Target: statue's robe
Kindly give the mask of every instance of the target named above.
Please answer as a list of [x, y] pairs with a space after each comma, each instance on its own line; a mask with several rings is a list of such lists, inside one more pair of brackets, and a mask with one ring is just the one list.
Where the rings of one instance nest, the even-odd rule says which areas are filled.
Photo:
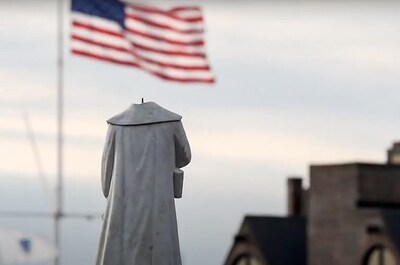
[[181, 261], [178, 236], [173, 187], [173, 173], [176, 168], [180, 168], [188, 164], [191, 158], [190, 148], [181, 121], [181, 116], [167, 110], [152, 102], [141, 104], [133, 104], [125, 111], [108, 120], [109, 125], [102, 160], [102, 185], [104, 196], [108, 199], [100, 241], [96, 265], [181, 265]]

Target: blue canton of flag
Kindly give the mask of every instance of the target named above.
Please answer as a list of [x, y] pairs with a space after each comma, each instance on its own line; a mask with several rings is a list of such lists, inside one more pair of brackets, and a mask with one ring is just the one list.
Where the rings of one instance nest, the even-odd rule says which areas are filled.
[[124, 22], [125, 18], [124, 9], [124, 5], [120, 1], [112, 0], [73, 0], [72, 3], [71, 8], [73, 12], [77, 12], [99, 17], [117, 22], [124, 29]]

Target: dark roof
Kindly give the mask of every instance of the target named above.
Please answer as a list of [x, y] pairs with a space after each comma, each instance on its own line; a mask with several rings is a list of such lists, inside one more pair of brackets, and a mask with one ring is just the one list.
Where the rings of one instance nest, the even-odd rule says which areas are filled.
[[333, 168], [338, 167], [356, 167], [367, 168], [383, 168], [387, 169], [388, 168], [395, 169], [399, 169], [400, 167], [400, 165], [398, 164], [381, 163], [365, 162], [343, 162], [345, 163], [341, 163], [331, 164], [333, 163], [325, 164], [312, 164], [311, 167], [329, 167]]
[[276, 217], [254, 216], [246, 216], [242, 227], [244, 226], [248, 227], [251, 236], [262, 253], [268, 264], [277, 265], [306, 265], [306, 255], [307, 251], [306, 246], [306, 220], [302, 217]]
[[400, 250], [400, 211], [398, 210], [383, 210], [382, 212], [383, 220], [385, 225], [385, 229], [387, 233], [387, 234], [391, 239], [394, 245], [397, 249], [399, 252]]

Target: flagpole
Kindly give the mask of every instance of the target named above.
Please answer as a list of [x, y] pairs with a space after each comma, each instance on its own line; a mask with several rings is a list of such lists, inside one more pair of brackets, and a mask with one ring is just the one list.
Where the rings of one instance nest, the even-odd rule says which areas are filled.
[[64, 18], [63, 9], [63, 0], [58, 0], [57, 3], [58, 14], [57, 17], [58, 21], [57, 44], [58, 57], [57, 58], [57, 176], [56, 199], [56, 207], [54, 217], [54, 239], [56, 247], [58, 251], [58, 255], [55, 260], [55, 265], [60, 265], [60, 223], [63, 211], [63, 79], [64, 75], [63, 48], [63, 16]]

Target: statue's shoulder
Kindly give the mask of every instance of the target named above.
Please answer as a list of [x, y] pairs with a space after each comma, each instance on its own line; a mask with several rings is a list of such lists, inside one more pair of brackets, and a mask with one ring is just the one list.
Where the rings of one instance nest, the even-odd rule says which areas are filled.
[[154, 102], [147, 102], [140, 104], [132, 104], [129, 108], [107, 120], [108, 124], [123, 126], [134, 126], [150, 124], [178, 121], [182, 120], [182, 116], [166, 109]]

